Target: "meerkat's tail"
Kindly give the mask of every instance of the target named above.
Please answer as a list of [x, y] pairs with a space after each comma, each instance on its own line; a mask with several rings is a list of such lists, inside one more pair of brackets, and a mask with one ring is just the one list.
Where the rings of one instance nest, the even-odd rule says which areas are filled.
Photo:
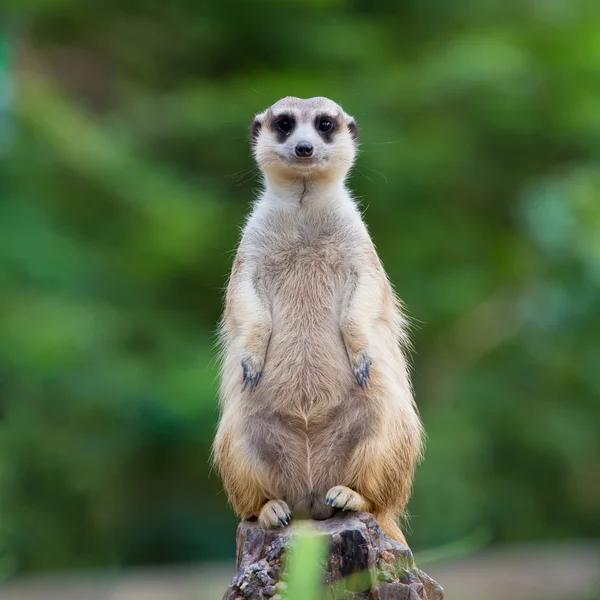
[[395, 519], [393, 514], [386, 512], [376, 513], [374, 515], [377, 522], [387, 536], [395, 540], [408, 547], [405, 537]]

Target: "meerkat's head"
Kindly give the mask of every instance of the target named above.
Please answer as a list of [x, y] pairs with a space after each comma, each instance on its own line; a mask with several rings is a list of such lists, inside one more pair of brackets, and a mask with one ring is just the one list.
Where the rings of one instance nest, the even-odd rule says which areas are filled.
[[313, 179], [343, 179], [352, 165], [356, 154], [358, 142], [358, 130], [354, 118], [345, 113], [341, 106], [324, 97], [305, 99], [287, 97], [278, 101], [265, 111], [256, 116], [251, 127], [251, 136], [253, 149], [258, 165], [267, 178], [287, 179], [296, 180], [300, 177], [307, 176]]

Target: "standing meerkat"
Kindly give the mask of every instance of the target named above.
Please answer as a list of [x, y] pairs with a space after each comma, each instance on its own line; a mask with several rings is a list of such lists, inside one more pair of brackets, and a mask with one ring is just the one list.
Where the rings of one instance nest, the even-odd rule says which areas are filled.
[[253, 152], [264, 177], [264, 188], [246, 223], [230, 277], [220, 332], [222, 353], [221, 416], [214, 445], [214, 458], [235, 511], [243, 518], [257, 517], [264, 528], [287, 526], [293, 515], [323, 519], [331, 517], [336, 509], [371, 512], [388, 536], [407, 544], [396, 522], [402, 514], [410, 496], [415, 468], [422, 451], [423, 430], [413, 399], [405, 354], [407, 342], [406, 322], [358, 208], [344, 183], [357, 152], [357, 125], [334, 101], [320, 97], [308, 99], [286, 97], [256, 117], [251, 128]]

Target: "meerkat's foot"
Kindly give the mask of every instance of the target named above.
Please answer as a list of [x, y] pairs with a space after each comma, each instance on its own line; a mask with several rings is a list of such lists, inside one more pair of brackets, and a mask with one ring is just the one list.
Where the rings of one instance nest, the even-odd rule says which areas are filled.
[[326, 496], [326, 503], [331, 506], [345, 511], [368, 512], [368, 505], [361, 495], [349, 488], [344, 486], [335, 486], [329, 490]]
[[262, 528], [269, 529], [288, 526], [292, 518], [292, 514], [288, 505], [282, 500], [269, 500], [260, 510], [258, 517], [258, 522]]
[[253, 391], [258, 384], [262, 373], [263, 364], [263, 360], [255, 357], [248, 356], [241, 361], [243, 372], [242, 382], [243, 386], [241, 390], [245, 390], [250, 383], [250, 391]]
[[364, 389], [368, 385], [368, 381], [371, 373], [372, 358], [366, 350], [360, 353], [351, 361], [354, 374], [358, 384]]

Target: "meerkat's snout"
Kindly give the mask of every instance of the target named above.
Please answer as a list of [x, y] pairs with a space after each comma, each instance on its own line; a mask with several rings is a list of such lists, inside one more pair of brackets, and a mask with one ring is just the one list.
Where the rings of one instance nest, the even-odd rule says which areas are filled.
[[309, 158], [313, 156], [313, 146], [309, 142], [303, 141], [297, 144], [295, 148], [295, 153], [298, 158]]
[[256, 159], [261, 169], [268, 179], [272, 177], [297, 181], [298, 177], [310, 176], [311, 179], [324, 177], [331, 180], [343, 179], [353, 164], [357, 148], [357, 130], [355, 120], [345, 113], [339, 105], [329, 99], [320, 97], [308, 99], [288, 97], [277, 102], [264, 112], [256, 116], [251, 128], [252, 143]]

